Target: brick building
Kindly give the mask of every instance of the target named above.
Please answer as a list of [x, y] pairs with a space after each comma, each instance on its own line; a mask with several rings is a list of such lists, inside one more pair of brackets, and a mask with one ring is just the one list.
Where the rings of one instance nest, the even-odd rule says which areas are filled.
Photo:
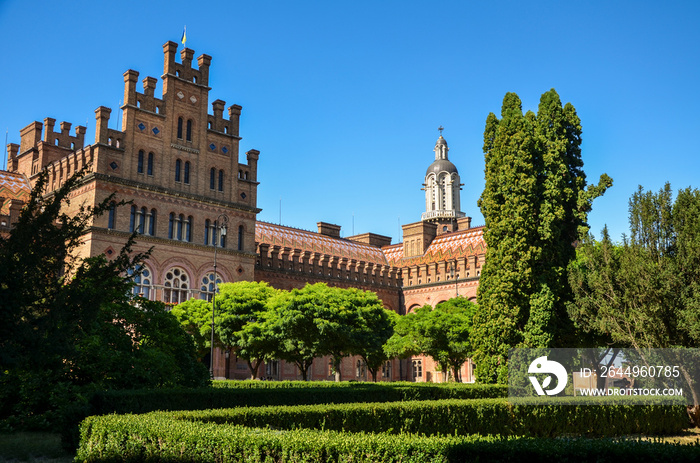
[[[481, 227], [471, 228], [471, 219], [460, 211], [460, 178], [456, 167], [449, 160], [447, 143], [441, 134], [435, 146], [435, 158], [425, 175], [426, 209], [419, 222], [403, 225], [403, 243], [391, 245], [391, 238], [371, 233], [341, 238], [338, 225], [318, 222], [318, 232], [313, 232], [257, 221], [258, 150], [247, 151], [245, 164], [239, 162], [239, 120], [242, 107], [214, 100], [209, 114], [209, 72], [211, 57], [202, 53], [193, 67], [194, 52], [186, 48], [180, 52], [180, 62], [176, 62], [177, 44], [169, 41], [164, 46], [164, 67], [161, 99], [156, 96], [157, 78], [144, 77], [142, 92], [137, 91], [139, 73], [131, 69], [124, 73], [124, 104], [120, 130], [109, 129], [110, 108], [97, 107], [95, 143], [84, 145], [85, 127], [62, 122], [56, 131], [54, 118], [32, 123], [20, 131], [20, 144], [8, 144], [8, 172], [0, 171], [0, 233], [10, 229], [40, 172], [48, 171], [48, 193], [86, 164], [90, 171], [72, 197], [71, 208], [98, 203], [114, 192], [116, 200], [131, 200], [131, 206], [114, 209], [94, 221], [79, 252], [82, 257], [115, 254], [134, 230], [140, 234], [135, 251], [153, 250], [133, 291], [144, 296], [174, 304], [193, 297], [210, 299], [215, 289], [215, 254], [219, 281], [265, 281], [280, 289], [302, 288], [306, 283], [324, 282], [332, 286], [353, 287], [376, 292], [387, 309], [403, 314], [425, 304], [435, 305], [456, 295], [474, 300], [485, 249]], [[380, 376], [384, 380], [438, 381], [431, 359], [419, 358], [387, 362]], [[247, 378], [247, 366], [233, 355], [215, 352], [214, 377]], [[273, 361], [265, 367], [264, 375], [278, 379], [300, 378], [295, 366]], [[366, 369], [357, 358], [348, 358], [342, 366], [342, 379], [367, 379]], [[328, 359], [318, 359], [310, 369], [311, 379], [331, 379]], [[465, 381], [472, 381], [470, 361], [461, 372]]]

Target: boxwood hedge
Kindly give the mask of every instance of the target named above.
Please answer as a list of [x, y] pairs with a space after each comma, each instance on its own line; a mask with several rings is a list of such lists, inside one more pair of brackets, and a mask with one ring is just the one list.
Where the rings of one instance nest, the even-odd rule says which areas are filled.
[[633, 440], [587, 439], [560, 438], [556, 439], [479, 436], [450, 436], [428, 437], [411, 434], [365, 433], [347, 433], [301, 429], [284, 431], [173, 419], [163, 412], [144, 415], [114, 415], [86, 418], [81, 427], [82, 440], [75, 460], [81, 462], [272, 462], [451, 462], [474, 461], [611, 461], [644, 459], [646, 463], [658, 461], [669, 462], [697, 461], [700, 457], [700, 447]]
[[478, 399], [466, 400], [448, 399], [450, 400], [292, 406], [257, 407], [168, 413], [168, 416], [176, 419], [288, 430], [300, 428], [355, 432], [409, 433], [431, 435], [517, 435], [546, 437], [568, 435], [613, 436], [629, 434], [672, 434], [680, 432], [689, 425], [685, 406], [626, 405], [513, 405], [502, 399]]

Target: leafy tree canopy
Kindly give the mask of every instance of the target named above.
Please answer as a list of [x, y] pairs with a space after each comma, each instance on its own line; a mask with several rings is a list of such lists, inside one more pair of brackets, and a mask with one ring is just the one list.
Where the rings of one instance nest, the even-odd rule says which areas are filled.
[[476, 315], [474, 337], [478, 380], [506, 382], [508, 349], [515, 346], [550, 347], [565, 345], [570, 341], [574, 331], [566, 312], [566, 302], [572, 298], [566, 281], [566, 267], [575, 255], [574, 244], [582, 232], [587, 231], [587, 215], [595, 198], [603, 194], [613, 181], [606, 175], [601, 176], [598, 185], [587, 186], [581, 155], [581, 122], [572, 104], [563, 105], [557, 93], [552, 89], [542, 95], [537, 114], [530, 112], [523, 114], [520, 98], [514, 93], [505, 94], [500, 120], [492, 113], [487, 117], [484, 135], [485, 170], [485, 187], [478, 204], [485, 218], [486, 262], [482, 270], [478, 291], [479, 309]]

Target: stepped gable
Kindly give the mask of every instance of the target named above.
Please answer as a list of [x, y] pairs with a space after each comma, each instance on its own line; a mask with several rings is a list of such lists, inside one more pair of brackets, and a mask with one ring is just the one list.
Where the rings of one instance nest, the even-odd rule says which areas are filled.
[[25, 202], [30, 198], [31, 187], [28, 180], [24, 175], [0, 170], [0, 198], [4, 198], [6, 200], [1, 202], [2, 207], [0, 210], [0, 214], [4, 215], [8, 215], [10, 205], [8, 200], [17, 200]]
[[340, 238], [335, 238], [309, 231], [258, 221], [256, 225], [255, 238], [257, 242], [277, 246], [341, 257], [378, 264], [386, 265], [387, 261], [381, 249], [377, 247]]
[[398, 267], [439, 262], [456, 258], [476, 255], [485, 253], [486, 249], [486, 244], [483, 238], [483, 231], [484, 227], [480, 226], [461, 231], [443, 234], [435, 238], [431, 243], [423, 256], [408, 259], [404, 259], [404, 252], [403, 243], [399, 243], [395, 245], [383, 247], [382, 249], [390, 265]]

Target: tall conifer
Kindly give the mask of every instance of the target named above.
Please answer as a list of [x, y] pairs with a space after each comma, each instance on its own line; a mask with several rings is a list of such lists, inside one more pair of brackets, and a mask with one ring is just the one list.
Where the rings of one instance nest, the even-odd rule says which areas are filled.
[[474, 322], [475, 330], [477, 377], [482, 382], [507, 381], [507, 354], [510, 347], [550, 347], [564, 345], [571, 331], [564, 303], [571, 298], [566, 276], [566, 266], [574, 256], [574, 244], [581, 232], [587, 231], [586, 219], [593, 199], [601, 195], [613, 182], [604, 174], [597, 186], [587, 188], [581, 155], [581, 124], [571, 103], [563, 107], [557, 94], [553, 89], [542, 95], [537, 115], [531, 112], [523, 115], [521, 101], [514, 93], [505, 94], [500, 121], [492, 112], [487, 118], [484, 139], [486, 186], [478, 203], [485, 218], [486, 263], [482, 271], [478, 293], [479, 309]]

